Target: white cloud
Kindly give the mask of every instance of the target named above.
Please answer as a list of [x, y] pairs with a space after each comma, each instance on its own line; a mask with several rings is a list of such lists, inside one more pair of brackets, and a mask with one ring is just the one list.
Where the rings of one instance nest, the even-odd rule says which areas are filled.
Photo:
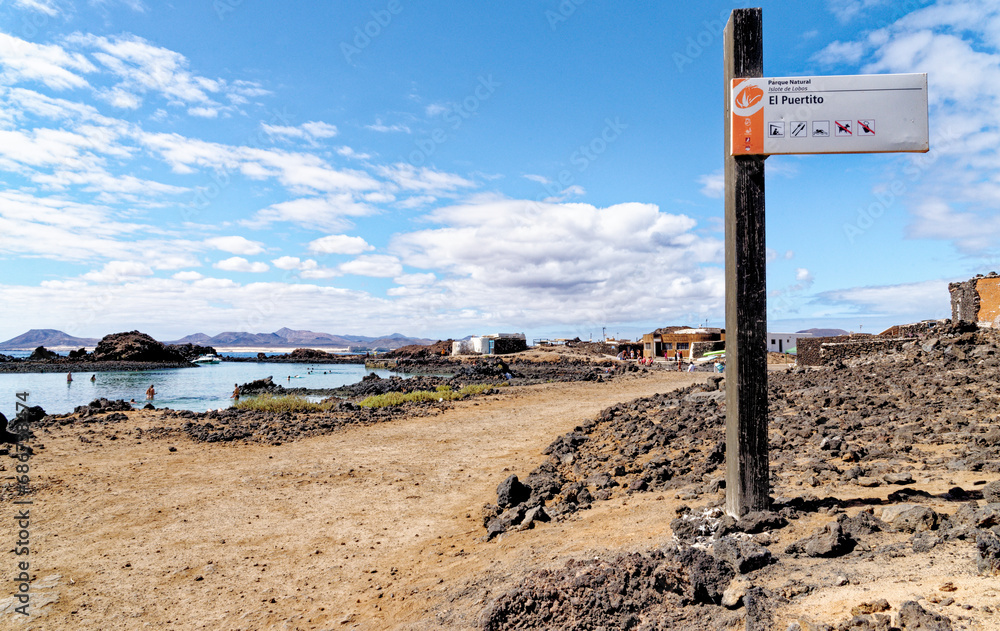
[[53, 89], [62, 90], [87, 87], [88, 83], [79, 73], [95, 72], [96, 67], [80, 53], [72, 53], [57, 45], [37, 44], [0, 32], [0, 65], [3, 69], [0, 73], [0, 81], [5, 84], [11, 84], [23, 81], [38, 81]]
[[205, 277], [203, 275], [197, 272], [193, 271], [181, 271], [183, 272], [178, 272], [171, 276], [173, 279], [181, 281], [194, 281], [203, 279]]
[[59, 11], [55, 4], [52, 0], [15, 0], [14, 3], [16, 7], [37, 11], [51, 17], [58, 15]]
[[241, 173], [255, 179], [275, 178], [294, 193], [350, 191], [372, 190], [379, 187], [379, 182], [364, 172], [347, 169], [335, 169], [319, 156], [307, 153], [229, 145], [188, 138], [175, 133], [139, 133], [139, 140], [145, 147], [158, 154], [178, 173], [192, 173], [195, 167]]
[[820, 51], [813, 55], [812, 59], [822, 64], [829, 65], [833, 65], [842, 63], [853, 64], [857, 64], [861, 59], [865, 51], [865, 46], [863, 42], [846, 42], [834, 41]]
[[366, 160], [372, 157], [371, 155], [366, 153], [359, 153], [350, 147], [346, 146], [336, 147], [336, 151], [340, 156], [361, 160]]
[[256, 273], [262, 273], [268, 271], [269, 267], [266, 263], [260, 262], [251, 262], [244, 258], [240, 257], [232, 257], [218, 262], [213, 265], [215, 268], [226, 271]]
[[704, 195], [711, 198], [721, 198], [725, 191], [724, 175], [722, 171], [717, 171], [710, 174], [703, 175], [698, 178], [698, 182], [702, 185], [701, 192]]
[[397, 124], [389, 126], [383, 124], [381, 119], [376, 119], [375, 124], [366, 125], [365, 128], [374, 131], [382, 133], [398, 132], [411, 133], [411, 129], [407, 126], [402, 124]]
[[293, 126], [270, 125], [262, 122], [261, 126], [265, 133], [272, 136], [280, 136], [292, 138], [309, 139], [329, 138], [337, 135], [338, 131], [335, 126], [324, 122], [310, 121], [297, 127]]
[[241, 236], [224, 236], [206, 239], [205, 243], [209, 246], [216, 249], [234, 254], [248, 255], [253, 255], [261, 253], [265, 250], [263, 243], [249, 240]]
[[[928, 78], [931, 153], [900, 160], [898, 170], [889, 174], [882, 186], [873, 191], [873, 202], [886, 197], [885, 188], [889, 182], [895, 189], [892, 203], [900, 203], [912, 216], [906, 235], [911, 238], [947, 240], [963, 253], [982, 252], [994, 247], [1000, 236], [1000, 225], [995, 216], [1000, 200], [1000, 184], [996, 179], [996, 165], [1000, 163], [1000, 121], [995, 113], [1000, 110], [1000, 5], [990, 0], [938, 0], [859, 37], [856, 42], [843, 43], [844, 50], [860, 47], [865, 51], [858, 61], [862, 73], [892, 73], [927, 72]], [[857, 1], [838, 4], [845, 15], [865, 10], [874, 3]]]
[[435, 194], [450, 192], [463, 188], [475, 187], [475, 183], [460, 176], [424, 167], [416, 167], [407, 163], [399, 163], [377, 167], [376, 170], [379, 174], [393, 182], [403, 189]]
[[339, 235], [330, 235], [311, 241], [308, 245], [308, 251], [323, 254], [345, 254], [349, 255], [360, 254], [374, 249], [374, 247], [367, 243], [365, 239], [361, 237], [338, 234]]
[[289, 270], [315, 269], [318, 265], [315, 260], [309, 259], [303, 261], [297, 257], [287, 256], [283, 256], [271, 261], [274, 266], [280, 269]]
[[391, 295], [464, 306], [481, 317], [511, 318], [526, 322], [597, 322], [686, 318], [686, 314], [715, 313], [721, 308], [724, 291], [721, 264], [723, 241], [694, 234], [695, 221], [687, 216], [663, 213], [653, 204], [624, 203], [602, 209], [583, 203], [552, 204], [481, 195], [470, 202], [436, 210], [424, 219], [441, 226], [394, 236], [389, 249], [405, 265], [427, 271], [426, 284], [402, 284], [407, 290], [393, 291]]
[[276, 222], [287, 222], [314, 229], [333, 231], [339, 231], [352, 226], [349, 217], [367, 216], [375, 213], [375, 209], [368, 205], [357, 201], [349, 193], [324, 197], [302, 198], [277, 203], [258, 211], [246, 224], [255, 227], [263, 227]]
[[796, 268], [796, 281], [807, 283], [812, 283], [814, 279], [810, 271], [806, 268]]
[[817, 303], [831, 308], [829, 314], [850, 315], [854, 314], [873, 315], [888, 315], [901, 318], [901, 323], [945, 317], [950, 313], [950, 297], [947, 280], [931, 280], [921, 282], [892, 285], [857, 287], [823, 292], [817, 295]]
[[153, 271], [150, 266], [138, 261], [127, 261], [115, 260], [105, 264], [101, 270], [89, 272], [82, 276], [83, 279], [99, 283], [109, 283], [107, 284], [119, 283], [134, 278], [153, 275]]
[[382, 255], [364, 255], [340, 265], [339, 270], [344, 273], [364, 276], [377, 277], [391, 277], [398, 276], [402, 273], [403, 268], [398, 258], [394, 256]]
[[544, 185], [548, 185], [552, 183], [552, 180], [549, 178], [541, 175], [535, 174], [524, 174], [523, 177], [531, 181]]
[[425, 114], [429, 117], [436, 117], [441, 115], [449, 111], [449, 107], [443, 104], [437, 103], [433, 103], [425, 106]]
[[190, 115], [202, 118], [217, 118], [219, 114], [219, 109], [214, 107], [198, 106], [188, 108], [187, 113]]

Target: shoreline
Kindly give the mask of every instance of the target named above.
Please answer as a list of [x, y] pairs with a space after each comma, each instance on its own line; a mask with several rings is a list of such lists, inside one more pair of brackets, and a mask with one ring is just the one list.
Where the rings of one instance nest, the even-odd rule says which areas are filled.
[[197, 364], [187, 363], [127, 362], [122, 361], [102, 362], [67, 362], [63, 363], [45, 362], [30, 362], [26, 360], [12, 362], [0, 362], [0, 374], [37, 373], [65, 373], [69, 372], [80, 373], [113, 372], [133, 372], [164, 369], [195, 368]]

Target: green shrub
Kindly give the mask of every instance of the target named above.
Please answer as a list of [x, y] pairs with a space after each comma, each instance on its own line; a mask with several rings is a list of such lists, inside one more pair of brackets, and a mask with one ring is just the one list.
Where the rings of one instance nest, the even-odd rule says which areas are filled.
[[276, 413], [291, 412], [307, 412], [328, 411], [336, 402], [315, 403], [309, 401], [304, 397], [296, 395], [288, 395], [276, 396], [269, 394], [263, 394], [257, 396], [249, 397], [238, 401], [233, 404], [234, 408], [242, 410], [252, 410]]
[[435, 391], [415, 391], [408, 393], [393, 392], [371, 396], [359, 402], [360, 406], [376, 408], [399, 405], [410, 402], [420, 402], [450, 400], [460, 399], [466, 396], [480, 394], [488, 389], [506, 386], [506, 382], [498, 384], [478, 384], [465, 386], [456, 392], [449, 386], [438, 386]]

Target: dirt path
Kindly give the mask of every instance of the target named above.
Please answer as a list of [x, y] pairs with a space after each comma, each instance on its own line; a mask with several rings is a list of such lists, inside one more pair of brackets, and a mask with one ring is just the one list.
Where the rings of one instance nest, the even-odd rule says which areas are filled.
[[[32, 619], [13, 613], [11, 600], [0, 594], [0, 627], [33, 629], [297, 629], [470, 628], [487, 598], [497, 596], [526, 568], [559, 563], [567, 555], [611, 549], [645, 549], [662, 541], [672, 515], [659, 497], [610, 502], [563, 522], [482, 542], [481, 504], [495, 500], [495, 487], [510, 472], [526, 474], [542, 460], [541, 450], [556, 438], [610, 405], [706, 379], [706, 374], [658, 372], [605, 383], [558, 383], [511, 389], [500, 394], [458, 403], [440, 415], [352, 428], [279, 446], [207, 444], [178, 439], [137, 439], [128, 428], [163, 422], [145, 412], [98, 433], [64, 429], [38, 433], [46, 448], [31, 459], [32, 481], [40, 486], [31, 509]], [[13, 542], [17, 537], [8, 503], [0, 527], [2, 541]], [[7, 554], [2, 576], [16, 574], [16, 557]], [[12, 476], [13, 460], [2, 458], [5, 476]]]

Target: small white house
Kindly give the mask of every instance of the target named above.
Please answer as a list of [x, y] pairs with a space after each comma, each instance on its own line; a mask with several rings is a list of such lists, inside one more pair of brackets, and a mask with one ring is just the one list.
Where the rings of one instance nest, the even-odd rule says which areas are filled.
[[812, 337], [812, 333], [791, 333], [767, 332], [767, 348], [768, 352], [785, 353], [792, 349], [797, 347], [798, 339], [806, 337]]
[[483, 355], [507, 353], [526, 349], [526, 336], [522, 333], [496, 333], [482, 336], [472, 337], [466, 340], [453, 341], [452, 355], [468, 355], [472, 354]]

